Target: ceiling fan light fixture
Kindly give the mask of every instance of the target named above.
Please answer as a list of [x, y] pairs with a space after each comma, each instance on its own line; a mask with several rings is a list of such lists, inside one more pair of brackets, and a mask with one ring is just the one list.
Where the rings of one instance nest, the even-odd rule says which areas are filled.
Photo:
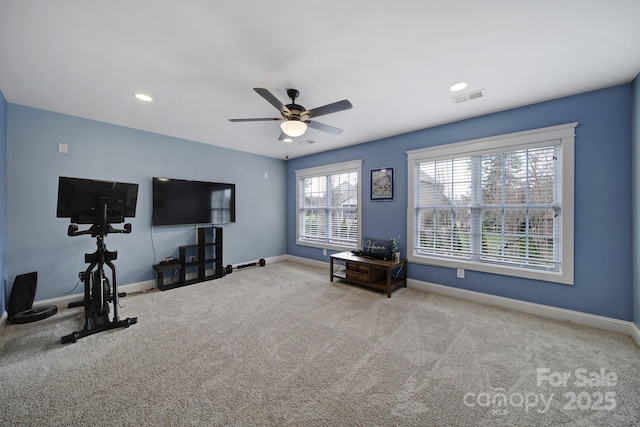
[[283, 133], [291, 137], [298, 137], [304, 134], [307, 128], [307, 124], [301, 121], [297, 120], [287, 120], [282, 122], [280, 126]]

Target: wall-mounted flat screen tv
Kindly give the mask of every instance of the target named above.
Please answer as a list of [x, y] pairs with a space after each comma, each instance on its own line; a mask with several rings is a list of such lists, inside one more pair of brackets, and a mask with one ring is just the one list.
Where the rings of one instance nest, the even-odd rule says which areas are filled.
[[137, 200], [138, 184], [69, 177], [59, 177], [57, 212], [56, 217], [61, 218], [70, 218], [72, 223], [92, 224], [101, 219], [104, 214], [104, 206], [106, 206], [106, 219], [108, 223], [123, 223], [125, 217], [135, 217]]
[[153, 203], [152, 222], [153, 226], [195, 224], [217, 224], [232, 223], [236, 221], [235, 191], [235, 184], [174, 179], [153, 177]]

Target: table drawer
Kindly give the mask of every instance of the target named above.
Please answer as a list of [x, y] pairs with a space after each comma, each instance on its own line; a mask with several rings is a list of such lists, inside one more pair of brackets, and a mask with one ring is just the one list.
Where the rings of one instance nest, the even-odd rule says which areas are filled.
[[385, 279], [385, 270], [364, 264], [358, 263], [348, 262], [346, 266], [346, 279], [351, 280], [365, 282], [373, 282]]
[[360, 263], [354, 262], [348, 262], [346, 266], [347, 271], [357, 272], [364, 273], [368, 273], [370, 268], [368, 265]]
[[369, 272], [363, 272], [346, 269], [346, 278], [349, 280], [353, 280], [357, 281], [368, 282], [369, 280]]

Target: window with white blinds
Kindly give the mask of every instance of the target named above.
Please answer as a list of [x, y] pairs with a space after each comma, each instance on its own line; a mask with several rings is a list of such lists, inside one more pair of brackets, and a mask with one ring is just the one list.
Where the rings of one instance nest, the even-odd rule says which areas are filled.
[[297, 244], [339, 250], [357, 248], [360, 237], [361, 222], [360, 217], [361, 211], [359, 207], [361, 191], [361, 160], [296, 171], [297, 191]]
[[409, 227], [408, 240], [412, 249], [408, 254], [410, 261], [568, 283], [573, 283], [573, 152], [575, 124], [571, 124], [408, 152], [410, 193], [408, 221]]

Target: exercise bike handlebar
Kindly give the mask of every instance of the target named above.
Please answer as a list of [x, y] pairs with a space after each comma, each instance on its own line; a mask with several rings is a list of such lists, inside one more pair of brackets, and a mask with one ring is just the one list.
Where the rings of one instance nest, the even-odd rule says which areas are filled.
[[90, 234], [94, 237], [98, 235], [106, 235], [112, 233], [117, 233], [128, 234], [132, 232], [132, 228], [130, 223], [124, 224], [124, 229], [117, 229], [113, 228], [111, 224], [106, 224], [106, 227], [102, 228], [100, 224], [96, 224], [92, 225], [89, 229], [78, 231], [79, 229], [78, 224], [71, 223], [68, 228], [67, 235], [71, 237], [76, 236]]

